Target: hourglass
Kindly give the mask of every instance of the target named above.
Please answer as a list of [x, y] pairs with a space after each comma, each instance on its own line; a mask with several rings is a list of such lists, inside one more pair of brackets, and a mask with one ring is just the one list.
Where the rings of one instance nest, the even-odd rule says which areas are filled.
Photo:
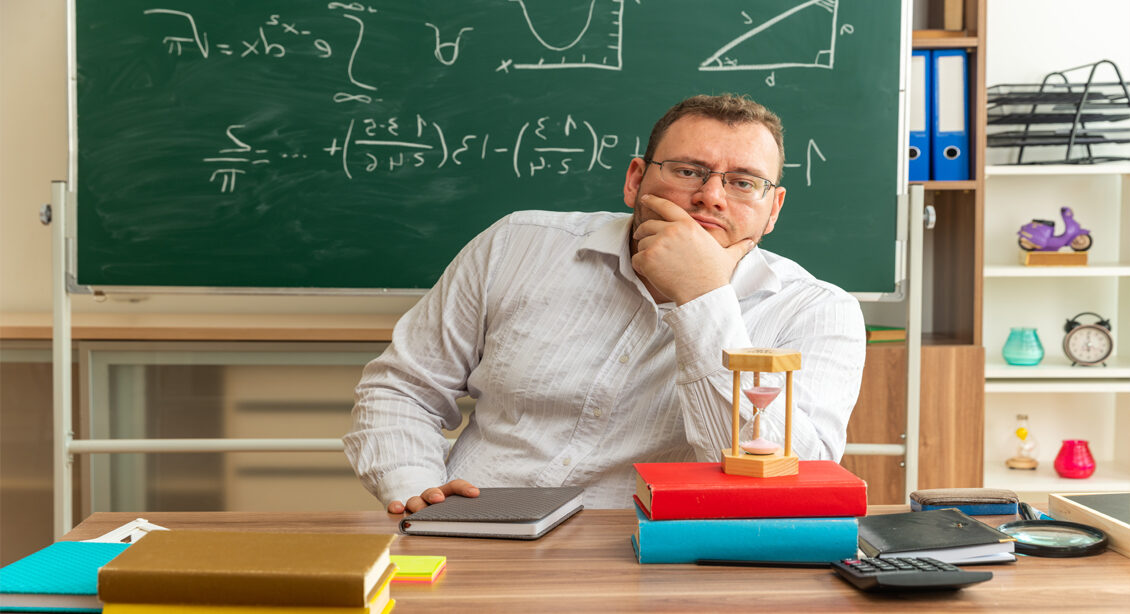
[[[796, 350], [780, 349], [746, 348], [746, 349], [723, 350], [723, 365], [733, 372], [732, 443], [731, 449], [722, 451], [722, 471], [727, 474], [760, 477], [794, 475], [799, 472], [798, 458], [791, 451], [792, 401], [792, 374], [801, 367], [801, 354]], [[778, 395], [781, 389], [777, 387], [760, 386], [760, 374], [767, 372], [785, 372], [785, 433], [784, 450], [760, 437], [760, 415]], [[741, 376], [743, 372], [754, 372], [754, 387], [744, 392], [754, 406], [753, 441], [743, 444], [739, 442], [740, 421], [739, 412], [741, 394]]]
[[753, 406], [752, 441], [742, 442], [739, 447], [750, 454], [771, 454], [781, 449], [779, 445], [760, 437], [760, 416], [780, 393], [781, 387], [759, 386], [760, 373], [754, 373], [754, 387], [742, 390]]

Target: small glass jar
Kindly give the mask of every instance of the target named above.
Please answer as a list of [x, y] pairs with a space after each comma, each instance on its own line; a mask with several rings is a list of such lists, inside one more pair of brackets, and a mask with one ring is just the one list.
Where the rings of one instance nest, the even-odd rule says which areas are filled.
[[1028, 416], [1024, 414], [1017, 414], [1017, 427], [1013, 433], [1017, 448], [1015, 455], [1006, 460], [1006, 464], [1010, 469], [1027, 470], [1035, 470], [1039, 464], [1035, 457], [1037, 446], [1036, 438], [1031, 433], [1028, 428]]
[[1008, 338], [1002, 349], [1002, 356], [1007, 364], [1017, 366], [1033, 366], [1038, 364], [1044, 356], [1044, 350], [1035, 328], [1015, 327], [1010, 330]]

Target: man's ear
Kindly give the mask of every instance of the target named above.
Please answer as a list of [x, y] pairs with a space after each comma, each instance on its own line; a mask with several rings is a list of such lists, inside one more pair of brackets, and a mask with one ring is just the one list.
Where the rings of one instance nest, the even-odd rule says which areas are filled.
[[635, 208], [635, 204], [639, 194], [639, 190], [647, 163], [641, 158], [632, 158], [632, 160], [627, 170], [625, 180], [623, 191], [625, 204], [630, 208]]
[[785, 199], [786, 191], [785, 187], [774, 188], [773, 199], [766, 227], [762, 236], [769, 234], [774, 228]]

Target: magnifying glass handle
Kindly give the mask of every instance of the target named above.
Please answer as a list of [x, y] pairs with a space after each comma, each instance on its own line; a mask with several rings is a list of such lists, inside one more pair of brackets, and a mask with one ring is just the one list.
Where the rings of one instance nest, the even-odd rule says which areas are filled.
[[1030, 520], [1052, 520], [1052, 518], [1036, 509], [1026, 502], [1020, 502], [1018, 505], [1019, 514], [1023, 519]]

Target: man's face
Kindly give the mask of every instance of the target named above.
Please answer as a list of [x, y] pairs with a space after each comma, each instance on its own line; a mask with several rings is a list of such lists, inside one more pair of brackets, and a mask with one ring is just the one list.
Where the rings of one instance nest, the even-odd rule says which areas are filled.
[[[650, 194], [669, 200], [685, 210], [725, 248], [745, 238], [753, 238], [757, 242], [773, 229], [785, 197], [785, 188], [776, 187], [752, 202], [736, 200], [727, 194], [720, 175], [712, 175], [705, 184], [693, 189], [671, 185], [662, 179], [659, 166], [634, 158], [628, 169], [624, 189], [625, 204], [634, 209], [632, 231], [646, 220], [657, 217], [650, 209], [639, 204], [640, 195]], [[759, 123], [731, 125], [714, 119], [692, 115], [681, 118], [671, 124], [655, 149], [654, 158], [656, 162], [671, 160], [694, 163], [721, 172], [738, 171], [776, 181], [780, 162], [777, 146], [769, 130]], [[636, 250], [632, 241], [632, 254]]]

